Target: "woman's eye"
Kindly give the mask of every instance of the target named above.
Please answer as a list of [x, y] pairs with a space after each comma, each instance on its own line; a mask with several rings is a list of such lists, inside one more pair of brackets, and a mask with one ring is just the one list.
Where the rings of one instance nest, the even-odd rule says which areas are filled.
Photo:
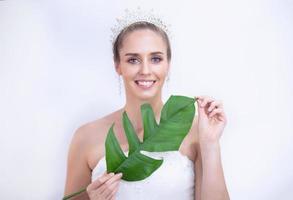
[[153, 57], [152, 60], [152, 62], [157, 63], [159, 63], [162, 59], [159, 57]]
[[138, 63], [139, 62], [138, 59], [134, 58], [130, 58], [128, 61], [129, 63], [134, 64]]

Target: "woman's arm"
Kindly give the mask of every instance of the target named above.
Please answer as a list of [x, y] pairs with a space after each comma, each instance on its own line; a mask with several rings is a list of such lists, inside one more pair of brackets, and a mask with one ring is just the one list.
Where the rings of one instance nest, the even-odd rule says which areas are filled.
[[[106, 172], [100, 176], [95, 180], [91, 183], [91, 173], [92, 171], [88, 163], [89, 152], [93, 147], [92, 145], [96, 143], [99, 139], [92, 137], [93, 127], [98, 130], [103, 130], [102, 126], [97, 125], [93, 126], [90, 124], [85, 124], [75, 132], [70, 145], [68, 156], [67, 175], [64, 196], [73, 195], [74, 193], [74, 197], [70, 197], [70, 200], [87, 200], [91, 199], [100, 200], [107, 200], [115, 198], [115, 196], [118, 190], [120, 181], [122, 177], [122, 173], [115, 174]], [[104, 139], [100, 140], [104, 141]]]
[[200, 151], [200, 155], [196, 161], [197, 162], [196, 167], [197, 172], [201, 173], [197, 176], [200, 176], [199, 181], [201, 182], [199, 187], [200, 191], [196, 199], [207, 200], [228, 200], [229, 198], [224, 176], [221, 160], [220, 149], [220, 145], [217, 143], [213, 144], [199, 144]]
[[222, 103], [211, 98], [206, 96], [202, 97], [198, 97], [199, 101], [198, 112], [199, 114], [197, 124], [197, 129], [198, 139], [196, 147], [197, 154], [195, 164], [195, 168], [196, 180], [195, 184], [196, 200], [229, 200], [229, 196], [226, 185], [221, 161], [221, 156], [219, 140], [225, 126], [226, 122], [226, 118], [223, 109]]
[[202, 161], [201, 157], [200, 148], [197, 142], [196, 149], [196, 157], [194, 165], [195, 166], [194, 170], [195, 176], [195, 199], [197, 200], [201, 200], [201, 193], [202, 177], [203, 173], [202, 172]]
[[[85, 187], [89, 185], [91, 181], [91, 171], [87, 163], [86, 155], [87, 147], [85, 132], [84, 132], [82, 127], [75, 132], [75, 133], [73, 137], [69, 148], [67, 164], [67, 169], [66, 182], [65, 187], [64, 196], [74, 193]], [[89, 199], [87, 194], [88, 193], [84, 192], [71, 199], [82, 199], [84, 200]]]

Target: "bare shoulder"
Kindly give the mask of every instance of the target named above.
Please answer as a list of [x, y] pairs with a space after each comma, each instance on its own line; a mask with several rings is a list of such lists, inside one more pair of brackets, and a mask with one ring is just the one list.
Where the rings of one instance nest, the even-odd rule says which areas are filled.
[[119, 119], [120, 110], [111, 113], [96, 120], [88, 122], [79, 127], [75, 132], [72, 141], [72, 145], [76, 144], [81, 152], [83, 152], [89, 168], [92, 170], [98, 161], [104, 154], [104, 145], [105, 141], [108, 131], [112, 124], [117, 122]]
[[117, 111], [106, 116], [91, 122], [89, 122], [79, 127], [75, 132], [72, 138], [68, 154], [66, 183], [65, 190], [65, 195], [70, 194], [87, 185], [91, 182], [91, 172], [93, 168], [102, 155], [104, 155], [104, 141], [107, 134], [107, 130], [115, 120], [115, 118], [117, 115]]
[[[93, 142], [92, 139], [100, 139], [104, 137], [107, 133], [108, 129], [110, 128], [113, 123], [117, 121], [119, 110], [116, 111], [93, 121], [88, 122], [82, 125], [75, 131], [74, 138], [76, 138], [78, 140], [84, 141], [85, 143], [89, 143]], [[104, 131], [107, 130], [106, 132]]]

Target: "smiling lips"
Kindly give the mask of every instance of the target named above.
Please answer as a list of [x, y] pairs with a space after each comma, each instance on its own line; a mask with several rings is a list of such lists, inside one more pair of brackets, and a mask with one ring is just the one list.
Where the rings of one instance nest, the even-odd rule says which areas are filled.
[[138, 86], [139, 87], [143, 89], [149, 89], [153, 86], [156, 81], [154, 80], [136, 80], [135, 82]]

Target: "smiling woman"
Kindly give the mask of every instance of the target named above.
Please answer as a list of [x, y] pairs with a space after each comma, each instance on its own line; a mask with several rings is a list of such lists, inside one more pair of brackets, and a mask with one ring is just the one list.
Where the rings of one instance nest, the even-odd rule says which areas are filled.
[[102, 200], [106, 199], [133, 200], [146, 200], [166, 199], [170, 200], [213, 199], [229, 199], [228, 193], [225, 184], [220, 158], [219, 139], [223, 131], [226, 121], [221, 102], [207, 96], [198, 96], [196, 99], [199, 104], [198, 111], [199, 115], [193, 119], [191, 128], [182, 142], [178, 151], [156, 152], [144, 152], [150, 156], [164, 159], [162, 166], [150, 176], [140, 181], [129, 182], [122, 179], [123, 174], [107, 173], [106, 169], [104, 144], [110, 127], [115, 123], [114, 132], [118, 142], [124, 152], [128, 152], [129, 146], [123, 130], [122, 117], [123, 111], [127, 113], [139, 140], [143, 141], [144, 134], [141, 108], [142, 104], [147, 103], [152, 107], [156, 123], [160, 122], [163, 107], [162, 94], [162, 89], [170, 69], [171, 49], [168, 36], [163, 27], [148, 21], [136, 21], [125, 26], [116, 37], [113, 44], [114, 61], [117, 74], [123, 78], [125, 88], [126, 100], [124, 107], [102, 118], [86, 124], [79, 128], [74, 135], [71, 144], [68, 157], [67, 179], [65, 189], [65, 195], [71, 194], [86, 186], [86, 192], [80, 194], [79, 199]]
[[[126, 93], [126, 97], [128, 101], [132, 101], [134, 99], [146, 100], [152, 97], [155, 97], [161, 99], [161, 90], [164, 82], [169, 70], [170, 52], [170, 46], [168, 41], [158, 33], [153, 30], [157, 29], [153, 24], [146, 22], [138, 22], [131, 25], [132, 32], [128, 31], [123, 33], [124, 38], [118, 36], [116, 44], [114, 46], [115, 67], [118, 74], [123, 77]], [[119, 56], [115, 55], [117, 51]], [[119, 41], [123, 39], [123, 43]], [[152, 29], [148, 28], [152, 26]]]

